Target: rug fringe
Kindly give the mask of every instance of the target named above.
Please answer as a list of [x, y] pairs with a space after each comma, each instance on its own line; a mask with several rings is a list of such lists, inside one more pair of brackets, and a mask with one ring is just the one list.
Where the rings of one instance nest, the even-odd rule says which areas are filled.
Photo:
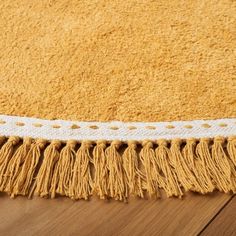
[[126, 202], [130, 196], [143, 198], [150, 197], [160, 197], [160, 193], [164, 191], [167, 197], [175, 196], [181, 198], [187, 190], [205, 194], [218, 190], [225, 193], [236, 193], [236, 137], [225, 138], [221, 137], [183, 140], [178, 139], [153, 141], [147, 140], [142, 142], [130, 141], [126, 142], [116, 141], [111, 142], [100, 140], [96, 142], [86, 141], [79, 142], [71, 140], [66, 143], [57, 140], [49, 141], [39, 139], [12, 137], [0, 137], [0, 191], [8, 193], [12, 197], [19, 195], [28, 196], [37, 195], [41, 197], [53, 198], [60, 195], [69, 197], [74, 200], [81, 199], [89, 199], [93, 194], [102, 199], [113, 199]]

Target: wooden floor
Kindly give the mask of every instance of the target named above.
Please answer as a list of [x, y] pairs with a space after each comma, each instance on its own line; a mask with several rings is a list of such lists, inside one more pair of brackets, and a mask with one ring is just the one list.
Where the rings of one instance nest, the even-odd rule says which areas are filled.
[[137, 235], [181, 235], [185, 236], [198, 235], [236, 235], [236, 197], [219, 193], [215, 193], [205, 196], [190, 193], [183, 199], [142, 200], [133, 199], [127, 204], [114, 201], [106, 202], [100, 200], [94, 199], [88, 202], [84, 201], [79, 201], [75, 202], [66, 198], [58, 198], [54, 200], [35, 198], [31, 200], [21, 197], [12, 200], [5, 196], [0, 196], [0, 235], [15, 236], [24, 235], [77, 235], [81, 236], [86, 235], [126, 235], [130, 236]]

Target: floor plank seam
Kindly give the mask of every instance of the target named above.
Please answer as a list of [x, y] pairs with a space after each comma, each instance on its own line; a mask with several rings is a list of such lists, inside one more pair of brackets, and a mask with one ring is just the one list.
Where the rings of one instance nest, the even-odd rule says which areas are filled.
[[229, 203], [233, 200], [234, 196], [233, 194], [228, 201], [227, 200], [225, 204], [224, 202], [224, 204], [217, 212], [209, 221], [197, 235], [197, 236], [201, 236], [203, 232], [207, 229], [209, 225], [213, 223], [214, 221], [221, 213]]

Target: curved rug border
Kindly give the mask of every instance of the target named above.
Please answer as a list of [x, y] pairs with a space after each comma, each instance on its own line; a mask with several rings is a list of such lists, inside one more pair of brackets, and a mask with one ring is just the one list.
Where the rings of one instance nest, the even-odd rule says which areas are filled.
[[93, 141], [100, 140], [106, 140], [108, 141], [117, 140], [123, 141], [134, 140], [138, 141], [147, 140], [168, 139], [167, 140], [179, 138], [181, 139], [196, 138], [212, 138], [218, 136], [227, 137], [236, 135], [236, 118], [209, 120], [178, 121], [168, 122], [121, 122], [117, 121], [105, 122], [89, 122], [77, 121], [55, 120], [47, 120], [35, 118], [15, 116], [0, 115], [0, 135], [9, 136], [29, 137], [34, 138], [40, 138], [48, 140], [59, 140], [63, 141], [70, 140], [74, 140], [78, 141], [89, 140]]

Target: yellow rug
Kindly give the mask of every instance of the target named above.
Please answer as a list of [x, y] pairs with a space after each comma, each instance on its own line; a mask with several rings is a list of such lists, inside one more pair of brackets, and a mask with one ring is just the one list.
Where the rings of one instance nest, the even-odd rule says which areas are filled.
[[104, 199], [112, 198], [125, 201], [131, 196], [146, 197], [160, 196], [161, 189], [169, 196], [181, 197], [186, 191], [193, 191], [205, 194], [215, 190], [234, 193], [236, 189], [236, 56], [235, 52], [236, 38], [236, 2], [228, 0], [212, 1], [144, 1], [130, 0], [109, 1], [45, 0], [41, 1], [25, 0], [1, 0], [0, 5], [0, 123], [1, 146], [0, 153], [0, 191], [5, 192], [12, 196], [37, 194], [43, 197], [67, 196], [73, 199], [89, 199], [92, 194]]

